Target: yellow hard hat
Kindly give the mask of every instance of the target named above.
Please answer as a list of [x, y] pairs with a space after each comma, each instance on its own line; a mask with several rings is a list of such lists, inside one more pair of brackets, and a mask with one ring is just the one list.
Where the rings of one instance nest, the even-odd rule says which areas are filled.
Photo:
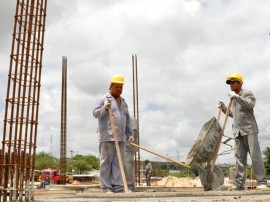
[[110, 82], [113, 83], [117, 83], [124, 84], [124, 77], [121, 75], [113, 75]]
[[229, 84], [230, 84], [230, 81], [239, 81], [242, 85], [243, 83], [243, 78], [241, 74], [236, 73], [232, 75], [227, 77], [226, 79], [226, 83]]

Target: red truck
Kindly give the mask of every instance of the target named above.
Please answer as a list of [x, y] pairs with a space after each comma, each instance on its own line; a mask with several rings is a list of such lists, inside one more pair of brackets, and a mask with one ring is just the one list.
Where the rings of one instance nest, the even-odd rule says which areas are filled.
[[42, 170], [41, 171], [41, 175], [40, 178], [42, 179], [40, 180], [45, 182], [45, 184], [60, 184], [60, 174], [59, 170], [53, 169], [44, 169]]

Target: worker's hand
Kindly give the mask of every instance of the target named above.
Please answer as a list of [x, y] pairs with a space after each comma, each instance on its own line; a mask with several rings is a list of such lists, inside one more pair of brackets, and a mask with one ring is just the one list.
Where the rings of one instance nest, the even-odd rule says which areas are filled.
[[217, 105], [217, 107], [223, 109], [221, 110], [225, 110], [226, 106], [225, 105], [222, 101], [219, 101]]
[[240, 96], [233, 91], [230, 91], [228, 94], [229, 97], [232, 98]]
[[106, 99], [104, 102], [104, 106], [106, 111], [108, 111], [111, 106], [111, 100], [110, 99]]
[[128, 141], [128, 143], [130, 143], [134, 142], [134, 137], [133, 136], [129, 136]]

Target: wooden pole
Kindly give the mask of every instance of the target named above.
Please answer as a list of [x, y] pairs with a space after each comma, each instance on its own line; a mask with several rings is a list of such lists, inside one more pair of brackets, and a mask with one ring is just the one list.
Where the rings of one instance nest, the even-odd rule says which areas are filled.
[[232, 101], [232, 100], [231, 98], [229, 104], [227, 108], [225, 117], [222, 128], [222, 132], [219, 138], [218, 137], [217, 145], [212, 157], [211, 168], [211, 172], [213, 173], [214, 168], [217, 157], [221, 142], [222, 138], [224, 134], [225, 129], [228, 117], [230, 112]]
[[162, 155], [152, 151], [141, 146], [133, 143], [128, 143], [131, 145], [137, 147], [153, 154], [163, 158], [170, 161], [182, 166], [188, 168], [189, 168], [191, 167], [187, 165], [174, 160]]
[[120, 169], [121, 174], [124, 186], [125, 193], [128, 193], [128, 188], [126, 180], [126, 178], [124, 170], [123, 163], [120, 150], [118, 142], [118, 136], [116, 130], [113, 116], [111, 108], [109, 108], [109, 115], [111, 123], [112, 129], [113, 134], [115, 143], [116, 150], [119, 163]]

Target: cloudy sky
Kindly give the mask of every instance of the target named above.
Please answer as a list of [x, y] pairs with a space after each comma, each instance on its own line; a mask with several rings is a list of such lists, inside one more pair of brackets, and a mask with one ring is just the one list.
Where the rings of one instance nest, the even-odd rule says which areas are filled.
[[[225, 84], [225, 78], [234, 73], [241, 73], [244, 78], [244, 89], [252, 90], [257, 99], [255, 113], [260, 130], [259, 137], [262, 150], [270, 144], [270, 116], [269, 112], [270, 106], [269, 88], [270, 84], [270, 0], [219, 0], [215, 1], [205, 0], [127, 0], [62, 0], [52, 1], [48, 0], [42, 76], [37, 151], [51, 152], [56, 156], [60, 155], [61, 68], [63, 55], [68, 57], [68, 84], [67, 135], [67, 157], [72, 149], [75, 153], [98, 155], [98, 136], [96, 132], [97, 120], [93, 118], [92, 112], [98, 97], [107, 92], [110, 78], [113, 74], [119, 73], [124, 75], [126, 79], [123, 95], [130, 108], [130, 114], [133, 116], [132, 54], [137, 54], [138, 62], [139, 107], [140, 127], [140, 144], [153, 151], [180, 161], [185, 161], [188, 153], [204, 124], [217, 114], [217, 102], [221, 100], [228, 104], [229, 100], [227, 93], [230, 87]], [[16, 1], [0, 0], [0, 116], [4, 120], [4, 111], [12, 36]], [[234, 163], [233, 153], [217, 157], [217, 163]], [[141, 150], [141, 159], [161, 160], [163, 159]], [[231, 136], [231, 120], [228, 119], [225, 135]], [[222, 145], [220, 151], [230, 149]], [[3, 120], [0, 125], [3, 132]], [[221, 126], [224, 119], [222, 115]]]

